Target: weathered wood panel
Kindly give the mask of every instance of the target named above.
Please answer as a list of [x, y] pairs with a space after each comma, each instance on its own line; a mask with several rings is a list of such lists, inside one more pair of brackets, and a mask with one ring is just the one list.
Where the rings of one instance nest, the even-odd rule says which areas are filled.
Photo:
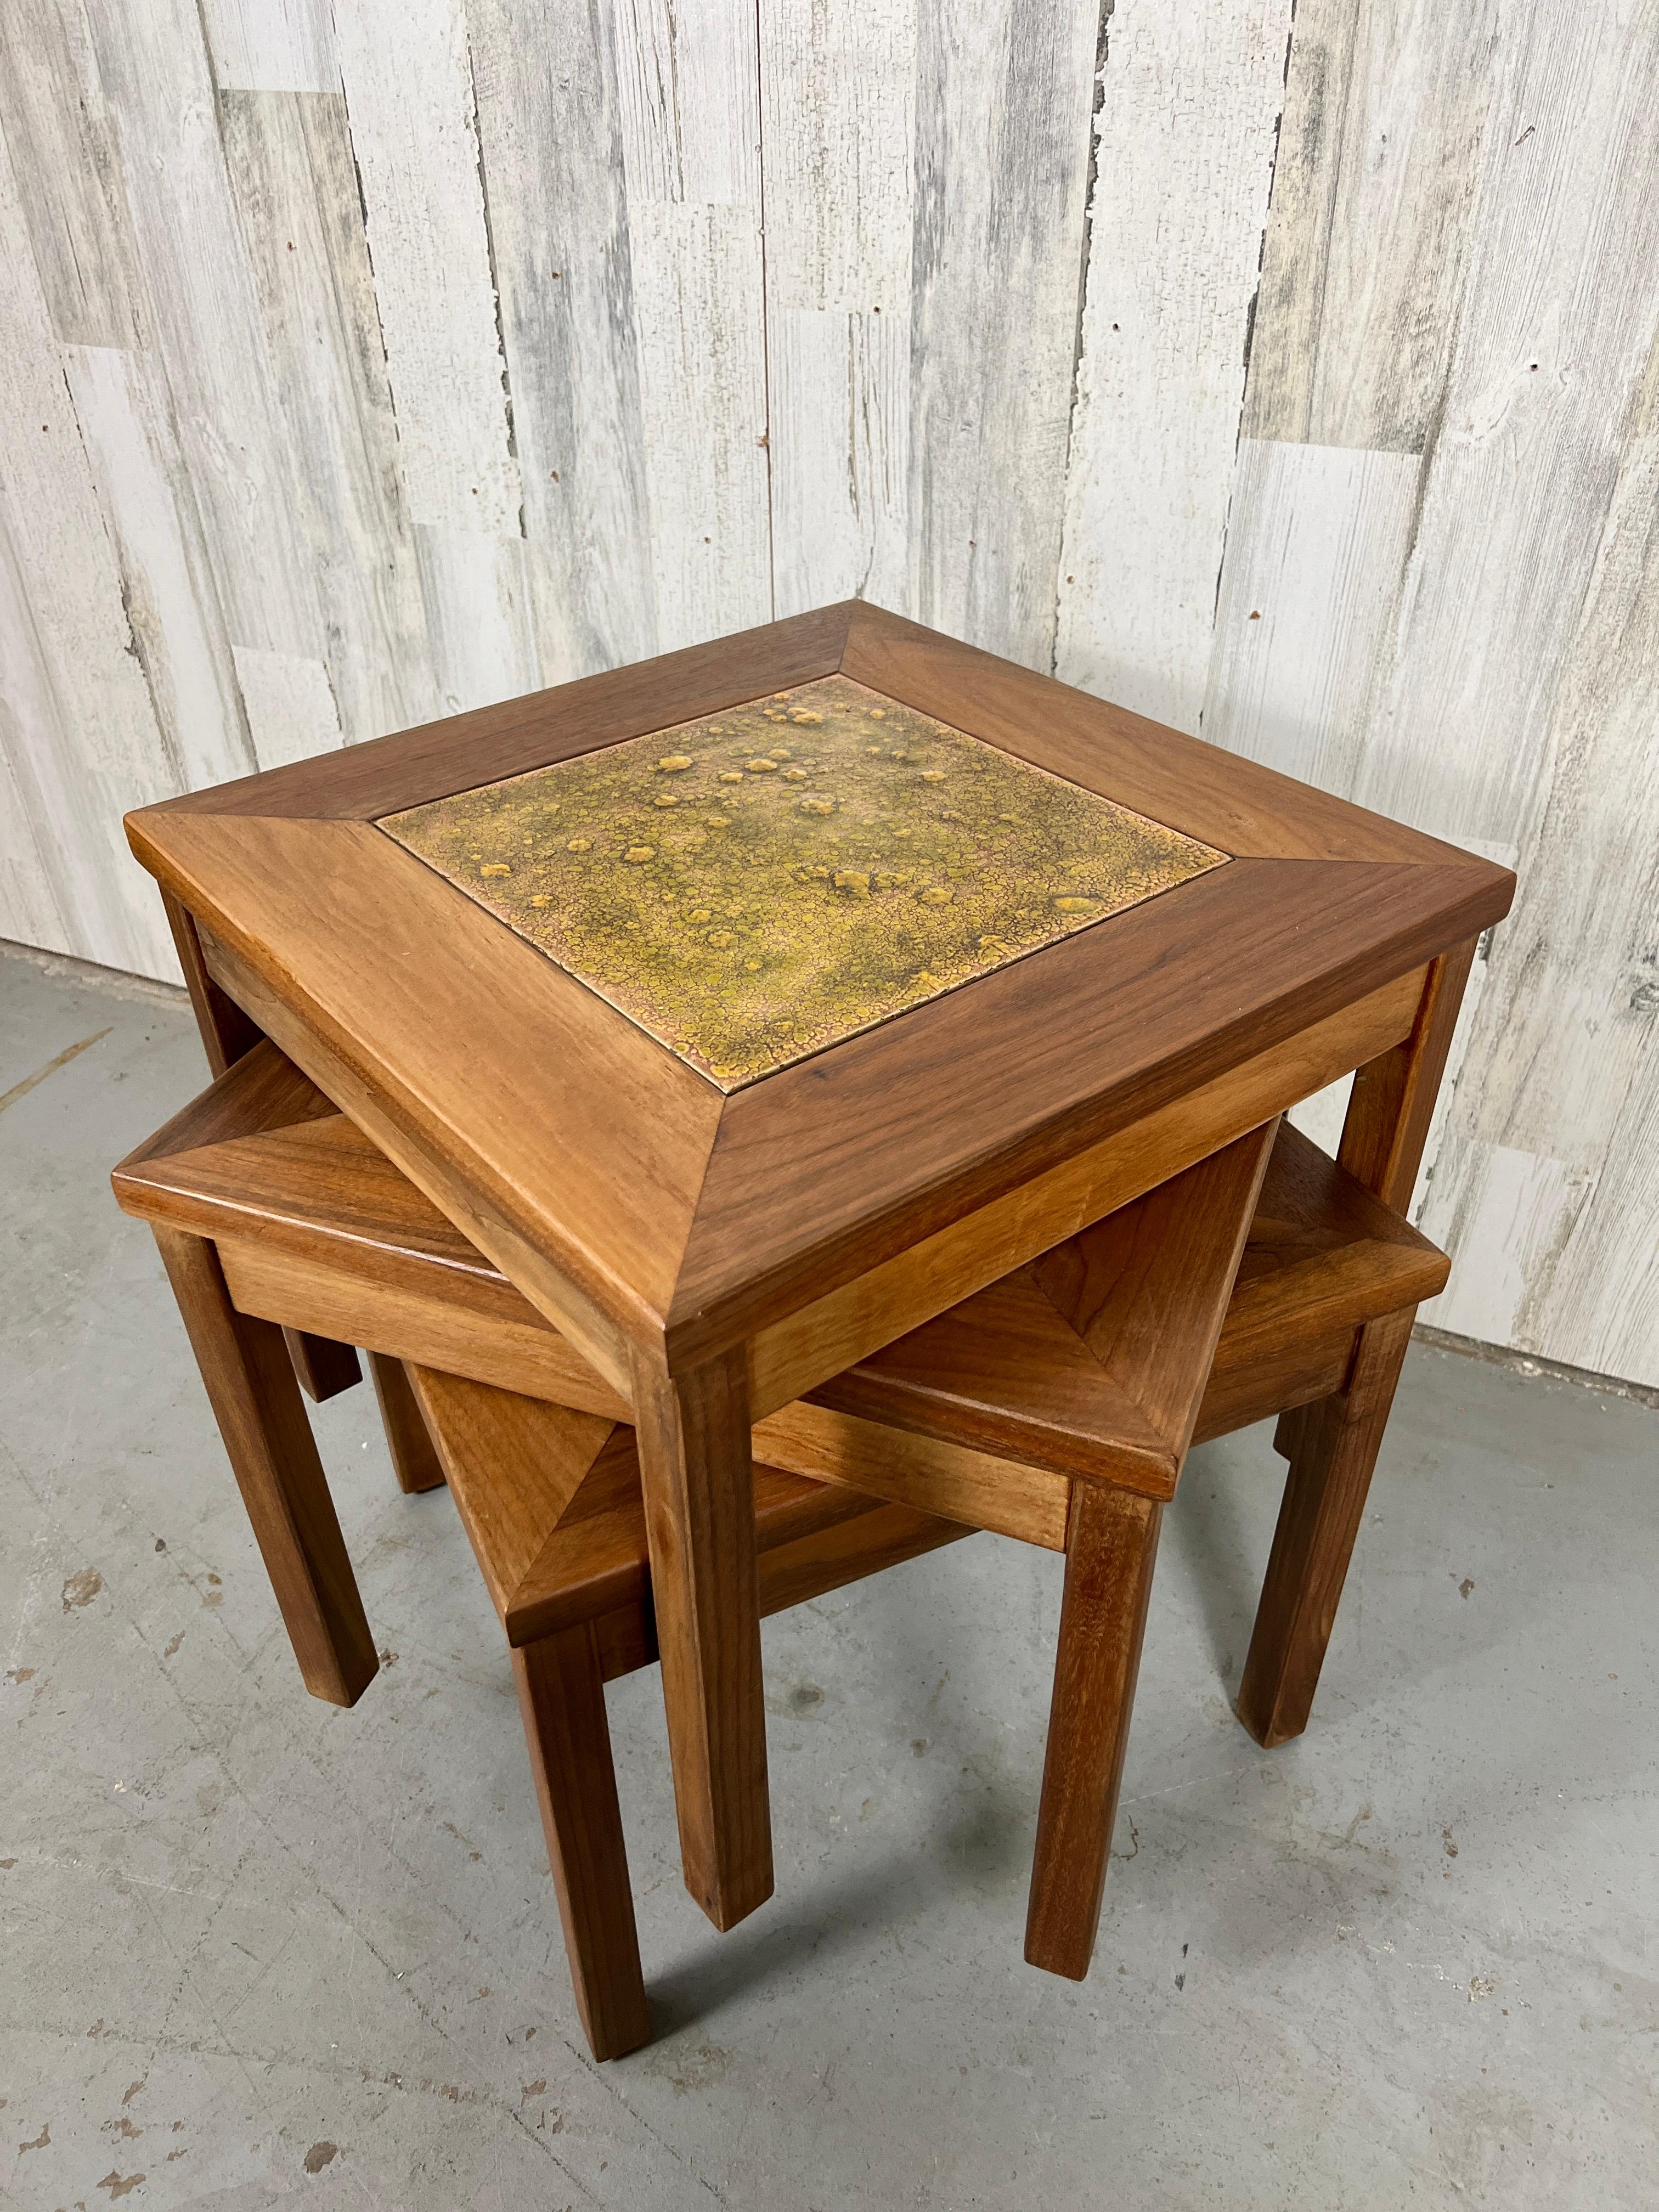
[[1443, 403], [1471, 230], [1467, 216], [1493, 90], [1491, 60], [1500, 33], [1498, 0], [1298, 0], [1251, 350], [1244, 432], [1251, 438], [1419, 453], [1428, 441]]
[[140, 329], [137, 303], [142, 289], [112, 118], [104, 98], [88, 26], [79, 0], [10, 0], [0, 11], [0, 113], [37, 270], [55, 334], [64, 343], [118, 347], [137, 343]]
[[1428, 1317], [1441, 1326], [1652, 1384], [1659, 1376], [1659, 1173], [1654, 1146], [1659, 1033], [1659, 757], [1652, 703], [1659, 695], [1659, 339], [1656, 339], [1632, 410], [1591, 577], [1559, 674], [1549, 736], [1550, 776], [1537, 793], [1518, 864], [1525, 891], [1510, 925], [1493, 939], [1492, 963], [1421, 1216], [1430, 1234], [1453, 1240], [1471, 1259]]
[[55, 817], [43, 795], [40, 768], [64, 747], [57, 702], [28, 600], [27, 584], [15, 560], [3, 502], [0, 502], [0, 635], [4, 640], [4, 681], [0, 685], [0, 939], [58, 951], [76, 951], [85, 917], [72, 919], [64, 902], [74, 884], [75, 860], [64, 851], [63, 833], [74, 826]]
[[428, 720], [444, 710], [433, 672], [403, 464], [343, 99], [339, 94], [231, 91], [220, 94], [219, 118], [226, 161], [271, 365], [271, 378], [296, 461], [294, 488], [299, 521], [323, 610], [322, 649], [334, 703], [330, 711], [335, 728], [353, 742]]
[[422, 526], [416, 529], [417, 555], [428, 613], [433, 658], [443, 714], [459, 712], [538, 689], [540, 677], [525, 541], [515, 535], [499, 537]]
[[338, 747], [343, 741], [337, 706], [322, 660], [240, 646], [232, 650], [259, 769], [267, 769]]
[[1055, 673], [1164, 721], [1195, 732], [1203, 702], [1283, 83], [1291, 0], [1234, 0], [1224, 8], [1170, 8], [1158, 0], [1124, 0], [1110, 15], [1068, 477]]
[[1379, 656], [1399, 596], [1414, 520], [1419, 463], [1415, 455], [1245, 439], [1240, 446], [1200, 727], [1206, 738], [1345, 796], [1354, 784], [1368, 729]]
[[163, 365], [228, 634], [234, 644], [305, 659], [321, 659], [323, 632], [318, 589], [299, 514], [300, 464], [288, 441], [225, 163], [216, 97], [197, 11], [188, 0], [92, 0], [88, 11], [99, 73], [118, 136], [123, 179], [146, 285], [145, 325]]
[[497, 323], [465, 16], [461, 0], [339, 0], [334, 15], [412, 520], [428, 526], [497, 535], [520, 532], [521, 501]]
[[260, 764], [246, 713], [205, 538], [173, 420], [169, 393], [156, 356], [111, 348], [70, 346], [62, 351], [64, 375], [118, 564], [124, 612], [178, 789], [191, 788], [252, 772]]
[[651, 512], [646, 493], [638, 343], [615, 45], [610, 10], [575, 0], [474, 0], [470, 11], [479, 127], [521, 483], [527, 563], [543, 680], [552, 684], [647, 656], [658, 649]]
[[40, 286], [9, 159], [0, 159], [0, 519], [9, 540], [15, 597], [27, 611], [27, 628], [6, 651], [9, 768], [33, 824], [41, 884], [27, 866], [27, 848], [15, 860], [31, 907], [49, 893], [66, 940], [58, 949], [152, 975], [170, 973], [165, 933], [152, 890], [126, 852], [119, 820], [124, 808], [169, 795], [181, 787], [179, 763], [169, 757], [123, 605], [122, 584]]
[[1591, 574], [1618, 471], [1626, 422], [1659, 318], [1659, 137], [1652, 123], [1659, 92], [1659, 38], [1650, 5], [1591, 16], [1562, 0], [1542, 1], [1492, 54], [1489, 122], [1468, 221], [1468, 276], [1397, 627], [1392, 667], [1381, 696], [1356, 798], [1440, 834], [1516, 840], [1548, 768], [1547, 747], [1559, 674]]
[[1517, 848], [1522, 895], [1498, 935], [1422, 1214], [1461, 1260], [1440, 1325], [1649, 1382], [1659, 1377], [1659, 1315], [1652, 1294], [1652, 1241], [1659, 1183], [1651, 1143], [1654, 1016], [1641, 988], [1651, 957], [1659, 792], [1653, 775], [1653, 352], [1659, 337], [1658, 23], [1650, 7], [1592, 22], [1567, 8], [1545, 7], [1497, 49], [1480, 174], [1469, 210], [1465, 294], [1389, 665], [1355, 794], [1452, 836], [1504, 840]]
[[1030, 8], [1016, 0], [954, 0], [918, 9], [911, 324], [912, 389], [909, 448], [910, 580], [906, 612], [1033, 666], [1051, 665], [1078, 326], [1093, 90], [1103, 13], [1093, 7]]
[[642, 445], [659, 650], [771, 618], [773, 599], [766, 435], [765, 295], [762, 255], [759, 85], [756, 13], [745, 0], [704, 0], [687, 9], [664, 0], [621, 0], [617, 11], [618, 115], [629, 213]]
[[769, 522], [765, 455], [765, 378], [759, 229], [756, 210], [716, 204], [662, 202], [635, 228], [633, 265], [639, 349], [645, 480], [652, 523], [652, 560], [659, 647], [665, 652], [719, 633], [771, 618]]
[[[1417, 1206], [1458, 1258], [1440, 1322], [1589, 1366], [1659, 1381], [1659, 951], [1656, 370], [1659, 321], [1659, 15], [1652, 0], [1585, 12], [1559, 0], [1216, 0], [1206, 8], [812, 0], [15, 0], [0, 13], [0, 932], [154, 974], [173, 967], [149, 886], [126, 857], [118, 815], [143, 799], [860, 592], [1520, 866], [1522, 900], [1477, 959]], [[1332, 1125], [1340, 1092], [1297, 1110]]]
[[202, 15], [216, 82], [222, 88], [275, 92], [337, 92], [340, 80], [330, 0], [201, 0]]
[[908, 523], [914, 145], [915, 134], [916, 10], [911, 0], [871, 7], [865, 0], [837, 0], [805, 10], [786, 0], [764, 0], [760, 19], [774, 574], [780, 616], [855, 595], [894, 606], [906, 605], [911, 556]]

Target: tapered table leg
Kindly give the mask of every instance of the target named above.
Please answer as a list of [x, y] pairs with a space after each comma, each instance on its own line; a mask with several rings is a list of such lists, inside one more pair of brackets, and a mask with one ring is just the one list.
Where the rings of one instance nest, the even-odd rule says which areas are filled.
[[335, 1340], [286, 1327], [282, 1331], [298, 1382], [314, 1402], [322, 1403], [357, 1384], [362, 1379], [362, 1369], [355, 1348]]
[[401, 1360], [371, 1352], [367, 1356], [396, 1476], [404, 1494], [421, 1492], [444, 1485], [445, 1474]]
[[773, 1880], [753, 1511], [753, 1483], [746, 1366], [740, 1350], [680, 1377], [641, 1360], [635, 1370], [635, 1403], [658, 1634], [686, 1887], [717, 1927], [729, 1929], [771, 1895]]
[[[194, 918], [174, 896], [163, 890], [163, 904], [211, 1073], [216, 1079], [262, 1041], [264, 1032], [210, 976]], [[361, 1370], [354, 1347], [286, 1327], [283, 1331], [298, 1381], [313, 1401], [322, 1402], [360, 1382]]]
[[[1297, 1735], [1305, 1729], [1415, 1315], [1413, 1307], [1360, 1329], [1343, 1391], [1281, 1414], [1273, 1443], [1291, 1468], [1236, 1710], [1242, 1723], [1268, 1748]], [[1398, 1213], [1408, 1212], [1477, 942], [1472, 938], [1430, 963], [1415, 1022], [1407, 1039], [1357, 1070], [1339, 1150], [1339, 1164]]]
[[1362, 1328], [1346, 1389], [1281, 1420], [1279, 1441], [1291, 1462], [1237, 1707], [1241, 1721], [1265, 1747], [1280, 1744], [1305, 1729], [1414, 1318], [1411, 1307]]
[[292, 1367], [278, 1327], [240, 1313], [231, 1304], [216, 1250], [205, 1239], [157, 1225], [156, 1239], [303, 1678], [313, 1696], [350, 1706], [378, 1670], [376, 1652]]
[[1153, 1575], [1162, 1506], [1133, 1493], [1079, 1481], [1073, 1491], [1068, 1525], [1065, 1587], [1024, 1954], [1030, 1964], [1075, 1980], [1085, 1978], [1094, 1950]]
[[593, 2055], [601, 2060], [619, 2057], [647, 2041], [651, 2035], [596, 1638], [592, 1624], [585, 1623], [512, 1650], [512, 1660], [561, 1917], [577, 2008]]

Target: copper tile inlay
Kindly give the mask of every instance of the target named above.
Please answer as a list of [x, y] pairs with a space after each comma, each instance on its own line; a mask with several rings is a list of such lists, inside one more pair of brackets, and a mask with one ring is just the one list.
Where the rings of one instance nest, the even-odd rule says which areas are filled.
[[684, 1059], [730, 1091], [1210, 870], [1229, 856], [839, 675], [383, 818], [381, 828]]

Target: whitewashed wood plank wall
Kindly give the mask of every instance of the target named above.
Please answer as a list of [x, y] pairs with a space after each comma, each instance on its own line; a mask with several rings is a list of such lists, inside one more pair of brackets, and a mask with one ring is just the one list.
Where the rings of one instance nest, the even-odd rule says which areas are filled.
[[0, 935], [158, 976], [174, 972], [149, 884], [126, 857], [118, 817], [134, 804], [859, 592], [1508, 861], [1522, 877], [1516, 914], [1482, 951], [1416, 1211], [1459, 1260], [1442, 1326], [1593, 1370], [1659, 1382], [1659, 0], [7, 0], [0, 32]]

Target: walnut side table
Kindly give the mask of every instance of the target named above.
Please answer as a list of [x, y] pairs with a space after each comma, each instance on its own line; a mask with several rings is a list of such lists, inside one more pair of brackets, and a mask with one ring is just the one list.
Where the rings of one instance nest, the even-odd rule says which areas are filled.
[[853, 602], [140, 811], [127, 820], [134, 852], [162, 884], [199, 1015], [233, 1058], [253, 1027], [266, 1032], [593, 1363], [632, 1407], [637, 1425], [685, 1883], [717, 1927], [740, 1921], [772, 1888], [750, 1462], [751, 1424], [1346, 1073], [1359, 1068], [1341, 1163], [1394, 1207], [1407, 1203], [1476, 935], [1509, 910], [1514, 878], [1485, 861], [874, 608]]

